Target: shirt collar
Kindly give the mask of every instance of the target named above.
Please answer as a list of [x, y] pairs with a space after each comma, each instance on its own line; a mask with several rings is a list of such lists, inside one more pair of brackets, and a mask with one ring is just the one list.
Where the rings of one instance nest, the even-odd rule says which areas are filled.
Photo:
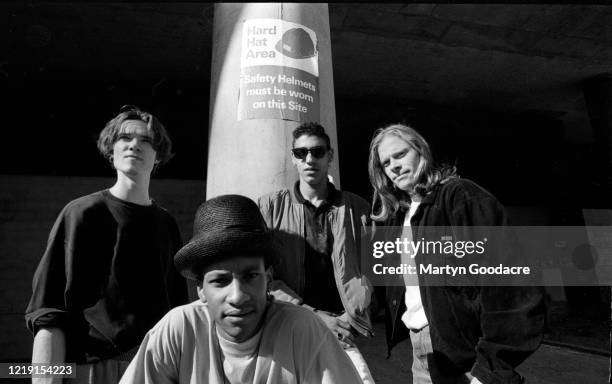
[[[338, 204], [338, 199], [340, 195], [338, 191], [335, 187], [331, 182], [327, 182], [328, 193], [326, 198], [324, 200], [324, 204]], [[302, 195], [299, 188], [300, 182], [298, 179], [294, 185], [293, 189], [293, 193], [297, 202], [304, 205], [307, 201]]]

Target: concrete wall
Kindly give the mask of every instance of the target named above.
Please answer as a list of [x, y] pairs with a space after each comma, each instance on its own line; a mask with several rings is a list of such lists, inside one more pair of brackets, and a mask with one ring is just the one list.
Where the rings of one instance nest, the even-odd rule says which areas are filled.
[[[25, 327], [24, 312], [31, 294], [32, 276], [45, 248], [48, 234], [57, 215], [67, 202], [77, 197], [110, 187], [115, 179], [107, 178], [20, 176], [8, 176], [0, 175], [0, 331], [0, 361], [16, 361], [30, 358], [32, 336]], [[175, 217], [179, 225], [184, 243], [191, 237], [194, 213], [198, 205], [205, 200], [205, 185], [204, 181], [190, 180], [153, 179], [151, 183], [151, 196]]]

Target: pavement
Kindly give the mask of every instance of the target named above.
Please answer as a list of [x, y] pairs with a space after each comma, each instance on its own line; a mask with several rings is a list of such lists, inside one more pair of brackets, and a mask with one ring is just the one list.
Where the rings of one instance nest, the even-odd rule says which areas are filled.
[[[605, 384], [610, 383], [610, 358], [602, 355], [577, 351], [570, 348], [542, 344], [538, 350], [516, 369], [527, 378], [526, 384]], [[412, 384], [411, 370], [412, 356], [411, 346], [408, 340], [395, 347], [390, 358], [386, 360], [386, 350], [384, 322], [374, 322], [375, 337], [368, 339], [361, 337], [357, 339], [357, 344], [368, 364], [373, 377], [377, 384]], [[30, 383], [29, 379], [0, 379], [0, 384], [9, 384]]]
[[[527, 378], [527, 384], [605, 384], [610, 383], [610, 357], [577, 351], [567, 348], [542, 344], [538, 350], [518, 367], [517, 371]], [[384, 322], [375, 322], [374, 327], [376, 335], [372, 339], [358, 338], [357, 343], [369, 366], [373, 377], [377, 384], [411, 384], [411, 357], [412, 353], [410, 344], [408, 340], [395, 347], [390, 358], [386, 359], [386, 348]]]

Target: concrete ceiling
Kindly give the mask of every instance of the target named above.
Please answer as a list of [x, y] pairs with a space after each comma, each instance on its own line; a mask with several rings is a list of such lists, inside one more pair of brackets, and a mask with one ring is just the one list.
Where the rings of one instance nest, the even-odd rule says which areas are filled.
[[[581, 90], [581, 81], [599, 74], [612, 72], [612, 7], [601, 5], [560, 5], [398, 4], [342, 3], [329, 5], [336, 98], [390, 99], [399, 102], [433, 103], [462, 108], [482, 108], [510, 111], [539, 111], [568, 120], [584, 118], [584, 103]], [[178, 78], [189, 81], [209, 83], [213, 16], [213, 6], [209, 3], [170, 4], [160, 3], [66, 4], [5, 3], [0, 5], [1, 45], [7, 54], [0, 58], [0, 75], [8, 76], [25, 63], [38, 65], [42, 71], [49, 67], [80, 71], [106, 71], [125, 77]]]
[[406, 98], [447, 104], [476, 105], [505, 109], [567, 110], [575, 107], [576, 100], [582, 96], [577, 91], [581, 80], [612, 69], [612, 8], [603, 6], [549, 5], [407, 5], [397, 4], [382, 6], [364, 4], [352, 5], [331, 5], [332, 36], [335, 66], [348, 70], [335, 72], [336, 84], [340, 92], [348, 89], [362, 94]]

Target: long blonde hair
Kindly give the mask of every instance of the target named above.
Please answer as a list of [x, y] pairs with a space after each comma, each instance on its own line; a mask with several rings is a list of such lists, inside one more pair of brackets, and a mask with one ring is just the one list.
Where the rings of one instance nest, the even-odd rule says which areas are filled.
[[435, 167], [429, 144], [415, 129], [403, 124], [393, 124], [376, 130], [370, 145], [368, 168], [370, 183], [374, 189], [371, 218], [376, 221], [385, 221], [397, 213], [400, 206], [406, 204], [408, 198], [405, 192], [397, 189], [386, 175], [380, 161], [378, 153], [378, 148], [384, 137], [395, 136], [403, 140], [411, 146], [419, 155], [420, 160], [414, 176], [416, 183], [413, 190], [423, 197], [437, 185], [451, 178], [458, 177], [456, 167], [445, 165]]

